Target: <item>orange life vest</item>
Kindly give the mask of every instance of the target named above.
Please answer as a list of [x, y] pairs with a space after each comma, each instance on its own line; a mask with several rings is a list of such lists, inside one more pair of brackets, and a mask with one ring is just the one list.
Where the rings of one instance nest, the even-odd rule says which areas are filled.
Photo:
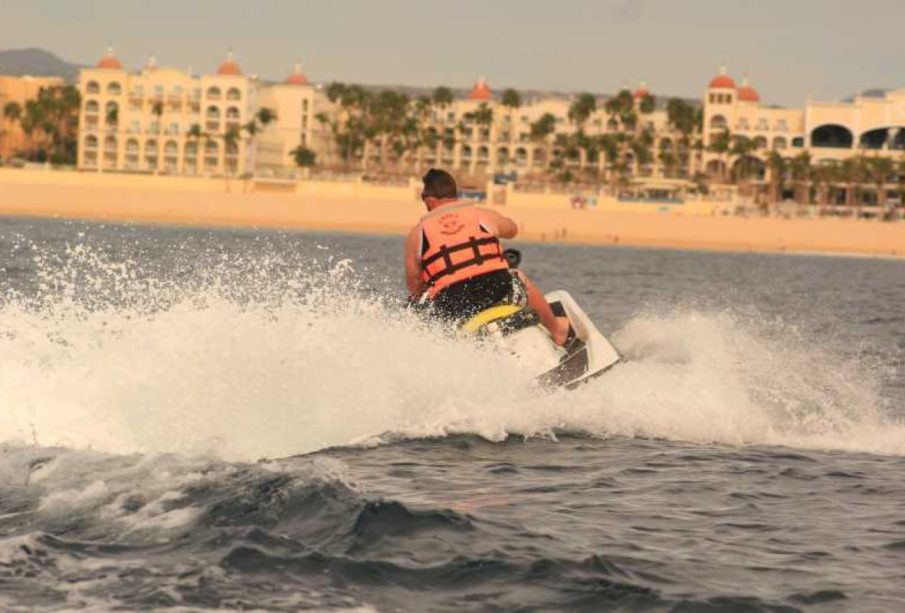
[[497, 237], [481, 222], [478, 209], [472, 205], [450, 204], [434, 210], [421, 219], [422, 240], [421, 253], [422, 279], [428, 287], [428, 294], [432, 299], [442, 290], [454, 284], [488, 273], [510, 268], [502, 253], [502, 247]]

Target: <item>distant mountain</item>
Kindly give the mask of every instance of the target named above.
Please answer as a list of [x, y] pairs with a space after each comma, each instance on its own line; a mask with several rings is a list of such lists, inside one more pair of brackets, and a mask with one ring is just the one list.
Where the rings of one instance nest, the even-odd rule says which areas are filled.
[[[872, 88], [862, 91], [859, 95], [868, 98], [881, 98], [885, 96], [887, 92], [891, 91], [890, 89], [878, 88]], [[854, 101], [854, 96], [850, 96], [842, 100], [845, 103], [850, 103]]]
[[61, 77], [68, 81], [76, 80], [81, 66], [66, 62], [50, 52], [36, 48], [0, 50], [0, 75], [20, 76], [24, 75], [41, 76], [54, 76]]

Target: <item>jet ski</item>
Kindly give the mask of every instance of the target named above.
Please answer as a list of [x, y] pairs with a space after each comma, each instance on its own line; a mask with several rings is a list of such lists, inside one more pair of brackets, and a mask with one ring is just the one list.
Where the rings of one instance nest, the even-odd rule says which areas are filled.
[[[525, 369], [536, 374], [538, 382], [545, 387], [562, 387], [570, 389], [604, 373], [622, 360], [617, 350], [599, 330], [568, 292], [559, 289], [545, 295], [555, 315], [567, 317], [571, 326], [568, 339], [564, 346], [556, 345], [534, 309], [527, 305], [507, 304], [495, 305], [476, 314], [462, 323], [459, 329], [460, 333], [490, 340], [512, 356]], [[521, 260], [521, 254], [515, 249], [507, 249], [505, 254], [512, 268], [517, 268]]]

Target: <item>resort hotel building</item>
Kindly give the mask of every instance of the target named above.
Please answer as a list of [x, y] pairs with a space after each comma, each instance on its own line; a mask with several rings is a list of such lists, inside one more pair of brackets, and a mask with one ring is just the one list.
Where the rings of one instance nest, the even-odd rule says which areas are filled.
[[[764, 172], [763, 161], [771, 150], [785, 157], [792, 157], [806, 151], [814, 162], [845, 159], [857, 154], [905, 157], [905, 88], [869, 96], [857, 95], [847, 102], [820, 102], [808, 101], [803, 109], [788, 109], [763, 104], [757, 91], [744, 79], [740, 88], [724, 68], [710, 82], [703, 100], [703, 136], [705, 169], [709, 175], [718, 175], [727, 172], [728, 155], [711, 151], [711, 146], [726, 130], [731, 135], [748, 137], [754, 146], [750, 156], [762, 163], [756, 169], [761, 176]], [[731, 163], [739, 164], [738, 155]]]
[[[689, 135], [680, 133], [670, 122], [665, 104], [642, 104], [650, 94], [643, 84], [632, 91], [633, 125], [623, 125], [625, 115], [607, 113], [605, 97], [596, 98], [596, 108], [579, 127], [568, 117], [574, 96], [547, 95], [532, 97], [507, 106], [482, 77], [467, 94], [446, 103], [431, 103], [420, 119], [422, 129], [433, 134], [405, 158], [418, 167], [440, 165], [474, 178], [513, 173], [525, 182], [544, 175], [553, 159], [559, 160], [562, 168], [606, 171], [607, 156], [568, 146], [568, 138], [580, 127], [584, 135], [599, 142], [604, 135], [646, 134], [649, 154], [639, 158], [637, 150], [623, 145], [620, 156], [630, 180], [677, 185], [705, 175], [716, 181], [728, 176], [743, 157], [754, 164], [755, 178], [763, 179], [772, 150], [789, 159], [807, 150], [813, 161], [837, 160], [861, 153], [905, 157], [905, 89], [833, 103], [808, 101], [802, 109], [766, 106], [746, 77], [739, 85], [724, 68], [709, 82], [699, 106], [702, 114], [701, 130]], [[186, 175], [228, 175], [289, 176], [296, 167], [293, 152], [301, 146], [315, 152], [319, 167], [341, 168], [332, 126], [344, 111], [337, 101], [330, 101], [326, 88], [309, 83], [298, 64], [284, 82], [268, 83], [243, 73], [231, 52], [212, 74], [195, 75], [188, 71], [159, 67], [152, 57], [140, 72], [126, 71], [110, 49], [95, 67], [82, 69], [79, 80], [81, 100], [78, 166], [82, 170], [147, 172]], [[402, 160], [384, 147], [366, 145], [353, 155], [355, 166], [366, 169], [399, 166]], [[730, 140], [745, 136], [751, 147], [743, 155], [713, 146], [728, 133]], [[549, 114], [553, 125], [542, 137], [532, 133], [532, 126]], [[276, 119], [268, 122], [260, 110], [271, 110]]]
[[27, 101], [37, 98], [41, 88], [60, 86], [64, 85], [64, 80], [58, 77], [16, 76], [0, 76], [0, 160], [6, 160], [22, 148], [26, 141], [26, 136], [19, 121], [14, 117], [7, 117], [5, 111], [9, 105], [18, 105], [19, 109], [24, 109]]
[[[138, 73], [126, 71], [111, 49], [93, 68], [82, 69], [79, 80], [81, 99], [78, 165], [80, 169], [103, 171], [136, 171], [188, 175], [240, 175], [255, 172], [268, 166], [286, 166], [290, 164], [289, 151], [311, 140], [314, 89], [300, 71], [299, 65], [283, 84], [264, 84], [255, 77], [244, 75], [231, 52], [213, 74], [197, 76], [188, 71], [159, 67], [153, 57]], [[258, 116], [262, 107], [274, 110], [279, 121], [265, 122]]]

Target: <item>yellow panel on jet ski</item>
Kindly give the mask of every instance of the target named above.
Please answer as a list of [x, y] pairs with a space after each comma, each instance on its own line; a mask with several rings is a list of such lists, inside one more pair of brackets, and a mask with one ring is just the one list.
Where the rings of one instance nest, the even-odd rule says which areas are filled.
[[511, 305], [497, 305], [480, 312], [465, 322], [461, 328], [464, 331], [472, 333], [477, 331], [483, 326], [494, 321], [508, 317], [520, 311], [522, 307]]

